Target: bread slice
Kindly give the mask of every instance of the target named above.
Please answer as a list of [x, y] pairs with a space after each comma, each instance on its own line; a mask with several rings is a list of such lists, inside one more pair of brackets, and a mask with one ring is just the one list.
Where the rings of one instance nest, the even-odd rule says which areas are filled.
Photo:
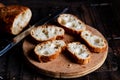
[[102, 52], [106, 49], [107, 45], [105, 39], [99, 36], [92, 34], [90, 31], [86, 30], [87, 31], [83, 31], [81, 34], [81, 37], [85, 42], [87, 44], [91, 51], [95, 52], [99, 52], [97, 53]]
[[31, 36], [36, 40], [40, 42], [51, 40], [56, 40], [54, 39], [62, 38], [64, 36], [64, 32], [65, 33], [63, 28], [55, 26], [56, 25], [44, 25], [36, 27], [31, 30]]
[[30, 20], [32, 16], [32, 12], [31, 12], [30, 8], [24, 6], [16, 5], [11, 5], [9, 6], [1, 7], [0, 10], [0, 27], [1, 29], [10, 33], [14, 35], [17, 35], [18, 34], [26, 27]]
[[49, 41], [41, 43], [36, 46], [34, 50], [35, 54], [36, 55], [38, 60], [41, 62], [47, 62], [52, 60], [56, 58], [57, 58], [57, 57], [66, 46], [66, 43], [62, 40], [52, 40], [54, 41]]
[[75, 16], [71, 14], [61, 14], [57, 19], [58, 23], [69, 33], [74, 34], [72, 35], [76, 34], [80, 34], [82, 32], [80, 31], [84, 31], [86, 29], [86, 25], [79, 19]]
[[69, 43], [67, 46], [67, 50], [69, 51], [70, 55], [72, 55], [72, 56], [77, 63], [82, 64], [87, 64], [89, 61], [91, 57], [91, 53], [85, 45], [80, 43], [81, 42], [71, 42], [73, 43]]

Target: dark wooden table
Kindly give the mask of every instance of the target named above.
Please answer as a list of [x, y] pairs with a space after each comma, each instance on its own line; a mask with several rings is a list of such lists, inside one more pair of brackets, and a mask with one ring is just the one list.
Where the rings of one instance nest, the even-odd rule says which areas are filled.
[[[119, 34], [120, 27], [119, 18], [118, 14], [116, 10], [117, 10], [111, 2], [107, 0], [106, 2], [103, 0], [103, 2], [95, 2], [92, 0], [80, 1], [78, 0], [46, 0], [42, 1], [38, 0], [0, 0], [0, 2], [4, 3], [6, 5], [11, 5], [16, 4], [23, 5], [27, 6], [32, 10], [33, 14], [32, 18], [30, 22], [31, 25], [46, 16], [50, 13], [58, 9], [61, 9], [65, 7], [69, 7], [69, 11], [67, 12], [74, 14], [84, 21], [87, 24], [97, 29], [104, 35], [107, 40], [109, 44], [109, 50], [107, 58], [104, 64], [97, 70], [89, 74], [79, 78], [75, 78], [72, 80], [120, 80], [120, 37], [120, 32]], [[11, 50], [1, 57], [0, 58], [0, 80], [48, 80], [46, 79], [51, 80], [56, 78], [49, 77], [41, 74], [31, 67], [25, 59], [23, 54], [22, 48], [22, 44], [24, 40], [22, 41], [14, 47]], [[10, 36], [6, 34], [0, 34], [0, 40], [3, 40], [6, 39], [8, 40], [15, 36]]]

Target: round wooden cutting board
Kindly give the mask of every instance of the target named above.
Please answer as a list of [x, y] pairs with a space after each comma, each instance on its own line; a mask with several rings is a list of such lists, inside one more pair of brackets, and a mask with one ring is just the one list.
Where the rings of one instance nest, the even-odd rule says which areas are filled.
[[[33, 50], [35, 46], [35, 44], [29, 40], [26, 39], [23, 43], [23, 51], [25, 56], [30, 63], [39, 70], [39, 72], [48, 76], [49, 76], [57, 78], [74, 78], [83, 76], [92, 72], [99, 68], [104, 62], [107, 56], [108, 50], [108, 44], [107, 42], [107, 47], [105, 51], [101, 53], [92, 53], [90, 61], [88, 64], [82, 65], [76, 63], [68, 56], [69, 54], [64, 52], [60, 53], [60, 55], [55, 59], [49, 62], [45, 63], [41, 63], [35, 59]], [[93, 28], [89, 26], [87, 26], [87, 29], [93, 32], [93, 34], [98, 35], [104, 38], [103, 36], [100, 32]], [[64, 40], [67, 42], [77, 40], [77, 39], [70, 35], [66, 34], [65, 35]]]

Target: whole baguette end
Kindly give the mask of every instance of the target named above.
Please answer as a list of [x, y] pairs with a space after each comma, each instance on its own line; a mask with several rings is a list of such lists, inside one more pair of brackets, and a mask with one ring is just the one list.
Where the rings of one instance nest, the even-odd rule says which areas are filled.
[[24, 6], [16, 5], [9, 5], [11, 6], [7, 6], [0, 8], [0, 28], [4, 29], [3, 30], [12, 34], [15, 35], [19, 34], [27, 25], [29, 22], [32, 16], [32, 12], [31, 12], [30, 8]]

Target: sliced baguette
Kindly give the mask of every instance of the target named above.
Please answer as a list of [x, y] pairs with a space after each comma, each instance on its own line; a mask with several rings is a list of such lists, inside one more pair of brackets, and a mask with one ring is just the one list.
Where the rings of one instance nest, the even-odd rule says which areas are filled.
[[56, 25], [41, 25], [43, 26], [39, 26], [37, 27], [32, 29], [31, 32], [31, 36], [36, 40], [40, 42], [46, 41], [53, 40], [60, 38], [62, 38], [64, 36], [64, 32], [65, 33], [63, 28], [55, 26]]
[[56, 58], [57, 58], [57, 57], [61, 52], [64, 48], [65, 50], [66, 44], [63, 40], [52, 40], [54, 41], [50, 41], [44, 42], [39, 44], [35, 47], [34, 52], [37, 58], [40, 62], [47, 62], [52, 60]]
[[24, 6], [16, 5], [11, 5], [9, 6], [1, 7], [0, 10], [0, 28], [4, 31], [8, 32], [14, 35], [16, 35], [20, 33], [27, 25], [29, 22], [32, 16], [32, 12], [31, 12], [30, 8]]
[[89, 63], [90, 58], [91, 56], [90, 57], [91, 53], [85, 45], [80, 43], [81, 42], [71, 42], [73, 43], [69, 43], [67, 46], [67, 50], [69, 51], [70, 55], [72, 55], [72, 56], [75, 60], [77, 63], [81, 64], [85, 64]]
[[81, 37], [85, 42], [87, 44], [91, 51], [99, 53], [100, 52], [102, 52], [106, 49], [107, 45], [105, 39], [99, 36], [92, 34], [90, 31], [86, 30], [87, 31], [83, 31], [81, 34]]
[[71, 14], [61, 14], [57, 19], [58, 23], [66, 30], [66, 32], [70, 33], [74, 35], [75, 34], [80, 34], [82, 30], [83, 32], [86, 28], [86, 25], [79, 19], [75, 16]]

